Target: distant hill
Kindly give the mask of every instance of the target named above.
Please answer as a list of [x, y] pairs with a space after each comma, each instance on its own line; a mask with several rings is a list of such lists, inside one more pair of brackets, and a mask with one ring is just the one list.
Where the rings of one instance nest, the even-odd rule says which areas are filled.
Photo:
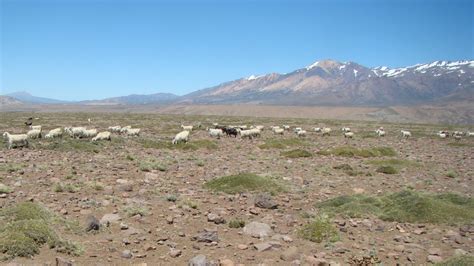
[[30, 103], [43, 104], [50, 104], [69, 103], [66, 101], [59, 100], [48, 98], [34, 96], [29, 93], [24, 91], [19, 91], [21, 92], [16, 92], [7, 94], [4, 96], [8, 96], [16, 99], [22, 102]]
[[0, 106], [4, 106], [19, 105], [23, 104], [22, 102], [12, 97], [8, 96], [4, 96], [0, 95]]
[[157, 93], [153, 94], [145, 95], [134, 94], [126, 96], [107, 98], [102, 100], [84, 101], [80, 102], [81, 104], [102, 105], [131, 104], [129, 105], [152, 104], [164, 104], [172, 102], [178, 99], [179, 96], [169, 93]]
[[277, 105], [300, 105], [313, 106], [322, 105], [345, 106], [380, 106], [425, 104], [472, 99], [474, 94], [474, 61], [438, 61], [430, 63], [391, 69], [387, 67], [368, 68], [353, 62], [339, 62], [332, 60], [324, 60], [286, 74], [273, 73], [259, 76], [254, 75], [225, 83], [209, 88], [197, 91], [181, 97], [180, 103], [215, 104], [230, 104], [243, 103]]

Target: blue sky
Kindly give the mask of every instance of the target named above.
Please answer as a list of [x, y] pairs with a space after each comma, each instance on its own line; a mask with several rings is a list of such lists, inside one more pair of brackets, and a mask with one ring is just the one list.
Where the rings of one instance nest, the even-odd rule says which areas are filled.
[[344, 61], [353, 61], [369, 67], [384, 65], [396, 67], [438, 60], [458, 60], [473, 59], [474, 9], [473, 1], [439, 0], [375, 0], [345, 1], [341, 0], [311, 1], [293, 0], [195, 1], [51, 0], [1, 0], [1, 45], [0, 94], [23, 90], [39, 96], [68, 100], [93, 99], [137, 93], [171, 92], [180, 95], [227, 81], [256, 74], [289, 72], [326, 58]]

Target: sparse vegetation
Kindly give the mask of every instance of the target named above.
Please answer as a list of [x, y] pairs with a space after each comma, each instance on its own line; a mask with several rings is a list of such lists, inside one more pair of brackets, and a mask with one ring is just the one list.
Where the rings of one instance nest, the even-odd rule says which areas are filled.
[[459, 255], [461, 256], [456, 256], [452, 257], [445, 261], [440, 263], [434, 264], [437, 266], [470, 266], [474, 265], [474, 256], [468, 255]]
[[229, 221], [228, 226], [231, 228], [243, 228], [245, 225], [245, 221], [240, 219], [234, 219]]
[[167, 201], [172, 202], [176, 202], [178, 198], [179, 197], [173, 194], [169, 195], [167, 195], [166, 198]]
[[397, 174], [398, 172], [396, 168], [390, 165], [385, 165], [378, 167], [376, 170], [376, 172], [380, 173], [389, 174]]
[[67, 253], [73, 255], [80, 255], [83, 251], [80, 246], [72, 242], [62, 239], [54, 229], [59, 224], [53, 219], [55, 215], [51, 213], [43, 207], [35, 203], [29, 202], [24, 202], [0, 211], [0, 243], [0, 252], [4, 254], [3, 259], [10, 259], [18, 256], [23, 257], [31, 257], [39, 253], [40, 248], [46, 243], [50, 248], [54, 248], [59, 252]]
[[174, 145], [169, 141], [156, 140], [146, 139], [139, 139], [138, 142], [141, 143], [144, 148], [163, 149], [171, 149], [188, 150], [195, 151], [193, 150], [204, 149], [215, 149], [218, 147], [216, 142], [209, 140], [194, 140], [190, 141], [187, 143], [181, 143]]
[[245, 192], [249, 192], [262, 191], [266, 192], [275, 193], [283, 191], [283, 187], [273, 179], [270, 177], [264, 176], [260, 176], [255, 174], [249, 173], [242, 173], [236, 175], [226, 176], [214, 179], [205, 183], [205, 187], [211, 190], [224, 192], [230, 194]]
[[375, 216], [388, 221], [409, 222], [413, 223], [420, 222], [443, 224], [459, 223], [474, 220], [474, 199], [465, 197], [455, 194], [430, 194], [407, 190], [399, 192], [383, 196], [368, 196], [364, 195], [342, 196], [317, 204], [319, 208], [326, 212], [333, 213], [339, 213], [351, 217], [360, 217]]
[[322, 155], [331, 155], [347, 157], [365, 157], [363, 158], [372, 157], [395, 156], [397, 155], [394, 149], [390, 147], [377, 147], [364, 149], [360, 149], [350, 146], [342, 146], [336, 148], [317, 152]]
[[151, 159], [149, 160], [145, 160], [140, 162], [139, 167], [140, 170], [145, 172], [149, 172], [153, 170], [165, 171], [167, 170], [167, 166], [160, 162], [156, 162], [155, 160]]
[[299, 231], [299, 235], [303, 238], [309, 240], [313, 242], [320, 243], [324, 241], [328, 241], [333, 242], [338, 241], [339, 237], [337, 230], [332, 223], [328, 216], [322, 215], [315, 218], [309, 223], [303, 226]]
[[0, 194], [7, 194], [12, 192], [13, 190], [9, 187], [3, 184], [0, 184]]
[[293, 150], [282, 152], [281, 153], [282, 156], [290, 158], [298, 158], [311, 157], [312, 155], [313, 154], [305, 150], [301, 149], [296, 149], [294, 150]]
[[134, 205], [129, 205], [131, 206], [126, 206], [123, 210], [127, 215], [127, 216], [131, 217], [137, 215], [144, 216], [148, 214], [149, 212], [147, 208], [142, 206]]
[[269, 139], [265, 140], [265, 143], [260, 145], [259, 146], [260, 149], [283, 149], [296, 146], [304, 146], [308, 143], [303, 140], [296, 138], [291, 138], [289, 139]]
[[458, 177], [458, 173], [457, 172], [453, 170], [449, 170], [446, 174], [446, 176], [452, 178], [456, 178]]

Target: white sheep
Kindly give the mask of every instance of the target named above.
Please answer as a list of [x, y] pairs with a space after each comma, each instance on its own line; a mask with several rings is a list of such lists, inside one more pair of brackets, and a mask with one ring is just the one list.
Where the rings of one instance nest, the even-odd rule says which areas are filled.
[[208, 131], [210, 136], [213, 137], [217, 137], [219, 139], [223, 136], [223, 132], [222, 129], [217, 129], [209, 128]]
[[110, 126], [109, 128], [108, 126], [108, 131], [115, 133], [120, 133], [120, 132], [122, 128], [119, 126]]
[[296, 133], [298, 137], [305, 137], [307, 132], [305, 131], [307, 130], [301, 130]]
[[129, 129], [133, 128], [129, 125], [127, 126], [126, 126], [120, 129], [120, 133], [126, 133], [128, 130]]
[[441, 138], [443, 139], [449, 137], [447, 136], [449, 135], [444, 132], [440, 131], [440, 133], [439, 131], [437, 135]]
[[104, 131], [99, 133], [93, 138], [92, 139], [93, 142], [101, 140], [106, 140], [110, 141], [111, 139], [111, 132], [107, 131]]
[[332, 128], [328, 128], [324, 127], [322, 130], [322, 136], [328, 135], [329, 136], [332, 130], [330, 129]]
[[193, 126], [192, 125], [188, 126], [186, 126], [182, 124], [181, 127], [182, 129], [188, 131], [192, 131], [193, 130]]
[[402, 137], [407, 138], [411, 137], [412, 135], [410, 131], [402, 130], [401, 129]]
[[53, 129], [48, 132], [45, 136], [46, 139], [52, 138], [61, 137], [63, 133], [61, 129], [62, 128], [55, 128], [57, 129]]
[[288, 125], [283, 125], [283, 127], [282, 125], [283, 129], [289, 131], [290, 130], [290, 126]]
[[323, 130], [319, 127], [317, 127], [313, 129], [313, 131], [318, 133], [322, 131]]
[[294, 132], [295, 133], [296, 133], [304, 129], [300, 128], [302, 127], [297, 127], [293, 130]]
[[67, 133], [72, 137], [75, 138], [83, 138], [85, 136], [86, 132], [86, 128], [82, 127], [65, 127], [64, 130]]
[[260, 130], [261, 131], [265, 130], [264, 129], [264, 126], [262, 125], [258, 125], [256, 126], [255, 127], [255, 128]]
[[42, 128], [42, 126], [41, 125], [37, 125], [35, 126], [31, 125], [28, 127], [32, 130], [41, 130]]
[[86, 129], [83, 134], [84, 137], [89, 138], [95, 137], [97, 134], [97, 129]]
[[353, 132], [344, 132], [344, 138], [353, 138], [354, 134]]
[[141, 130], [142, 129], [136, 128], [130, 128], [126, 130], [125, 134], [128, 136], [139, 136], [139, 134]]
[[473, 137], [474, 136], [474, 132], [467, 132], [466, 136], [467, 135], [469, 137]]
[[383, 129], [377, 129], [376, 131], [375, 129], [375, 134], [376, 132], [377, 136], [382, 137], [384, 137], [386, 133], [385, 132]]
[[273, 130], [274, 134], [278, 134], [283, 135], [285, 130], [282, 128], [277, 128]]
[[172, 141], [172, 144], [177, 144], [184, 141], [186, 143], [188, 142], [189, 138], [189, 131], [185, 130], [180, 132], [179, 132]]
[[342, 129], [341, 127], [341, 131], [346, 132], [350, 132], [351, 130], [351, 129], [347, 127], [343, 127]]
[[34, 139], [41, 138], [41, 130], [36, 129], [32, 129], [27, 132], [27, 137], [30, 139]]
[[28, 138], [27, 134], [10, 134], [7, 132], [6, 131], [3, 135], [3, 137], [7, 139], [7, 148], [10, 149], [14, 146], [17, 147], [23, 146], [28, 147]]
[[241, 138], [249, 137], [247, 138], [252, 139], [254, 137], [259, 137], [261, 135], [261, 131], [259, 129], [255, 128], [247, 130], [241, 130], [240, 132]]

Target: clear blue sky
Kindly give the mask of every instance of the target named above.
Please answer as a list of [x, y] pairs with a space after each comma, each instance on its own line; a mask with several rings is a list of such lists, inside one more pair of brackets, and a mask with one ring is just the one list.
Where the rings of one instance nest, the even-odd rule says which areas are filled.
[[83, 100], [139, 93], [171, 92], [179, 95], [241, 77], [272, 72], [284, 73], [306, 66], [320, 59], [330, 58], [342, 61], [353, 61], [369, 67], [384, 65], [395, 67], [439, 60], [454, 60], [473, 59], [474, 1], [444, 0], [378, 0], [344, 1], [340, 0], [314, 1], [283, 0], [269, 1], [208, 1], [183, 1], [41, 0], [1, 0], [1, 66], [0, 95], [24, 89], [34, 95], [69, 100]]

